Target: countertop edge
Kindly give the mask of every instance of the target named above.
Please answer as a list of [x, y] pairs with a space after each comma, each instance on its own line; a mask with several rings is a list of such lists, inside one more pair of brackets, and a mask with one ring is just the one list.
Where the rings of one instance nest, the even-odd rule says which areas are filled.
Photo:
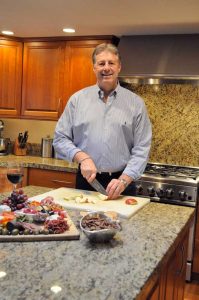
[[37, 156], [22, 156], [10, 155], [0, 156], [0, 167], [7, 167], [7, 165], [8, 161], [13, 160], [18, 162], [22, 164], [23, 167], [28, 168], [32, 168], [50, 170], [55, 171], [66, 172], [77, 173], [78, 168], [78, 164], [64, 160], [52, 158], [45, 158]]

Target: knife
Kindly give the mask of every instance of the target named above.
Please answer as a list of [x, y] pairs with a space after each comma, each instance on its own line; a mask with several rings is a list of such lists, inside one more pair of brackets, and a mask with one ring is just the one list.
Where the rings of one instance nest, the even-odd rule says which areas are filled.
[[97, 179], [94, 179], [91, 183], [90, 181], [90, 185], [97, 191], [102, 194], [107, 196], [108, 195], [106, 191], [102, 185], [101, 185]]
[[18, 136], [18, 143], [20, 144], [23, 137], [22, 133], [19, 133]]
[[28, 137], [28, 131], [25, 131], [20, 143], [20, 148], [22, 148], [22, 149], [26, 147], [26, 145]]

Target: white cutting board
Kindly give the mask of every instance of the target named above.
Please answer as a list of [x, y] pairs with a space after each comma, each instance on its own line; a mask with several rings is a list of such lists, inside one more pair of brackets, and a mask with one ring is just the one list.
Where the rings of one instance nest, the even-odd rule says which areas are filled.
[[[135, 214], [139, 210], [148, 203], [149, 203], [151, 199], [131, 196], [122, 196], [118, 199], [114, 200], [101, 200], [105, 197], [103, 195], [97, 192], [81, 190], [68, 188], [57, 188], [59, 189], [52, 190], [43, 194], [38, 195], [29, 199], [30, 200], [35, 200], [40, 201], [47, 196], [51, 196], [54, 198], [55, 202], [61, 205], [67, 209], [71, 209], [91, 211], [112, 211], [116, 212], [120, 216], [125, 218], [129, 218]], [[81, 195], [85, 196], [89, 199], [93, 199], [96, 200], [96, 203], [76, 203], [74, 199], [68, 200], [63, 199], [66, 198], [71, 198], [80, 196]], [[124, 201], [129, 198], [133, 198], [137, 200], [138, 204], [134, 205], [127, 205]]]

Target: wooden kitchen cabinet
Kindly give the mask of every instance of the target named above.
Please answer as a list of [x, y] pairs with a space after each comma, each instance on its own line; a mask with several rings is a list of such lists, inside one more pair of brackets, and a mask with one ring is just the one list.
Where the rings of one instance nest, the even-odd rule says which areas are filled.
[[188, 245], [189, 227], [187, 227], [184, 232], [179, 239], [177, 246], [170, 252], [169, 256], [165, 256], [162, 266], [157, 268], [156, 272], [154, 273], [148, 282], [144, 287], [141, 293], [136, 300], [184, 300], [184, 292], [186, 272], [187, 252]]
[[22, 59], [23, 43], [16, 41], [11, 41], [0, 38], [0, 113], [1, 117], [20, 117], [21, 101], [21, 93], [22, 71]]
[[64, 67], [65, 47], [65, 42], [24, 42], [23, 75], [22, 100], [22, 108], [21, 115], [25, 118], [57, 120], [60, 115], [62, 110]]
[[180, 242], [178, 246], [171, 257], [170, 258], [164, 271], [162, 277], [162, 287], [160, 299], [169, 300], [183, 300], [184, 298], [184, 289], [186, 273], [187, 254], [188, 240], [188, 233], [187, 233]]
[[97, 45], [103, 42], [110, 42], [111, 40], [100, 39], [98, 40], [82, 40], [57, 42], [28, 42], [24, 43], [24, 57], [23, 76], [22, 99], [22, 109], [21, 113], [22, 117], [27, 118], [40, 119], [57, 120], [63, 111], [70, 96], [75, 92], [83, 88], [96, 83], [96, 78], [93, 71], [92, 60], [92, 52]]
[[[7, 176], [7, 168], [1, 167], [0, 168], [0, 193], [7, 192], [11, 192], [13, 188], [13, 185], [8, 181]], [[23, 177], [22, 182], [17, 185], [17, 188], [23, 187], [27, 185], [27, 168], [24, 168]]]
[[42, 38], [34, 39], [24, 39], [20, 41], [11, 41], [0, 38], [0, 114], [3, 118], [7, 116], [30, 119], [53, 120], [57, 120], [60, 116], [70, 96], [75, 92], [83, 88], [96, 83], [96, 79], [93, 72], [92, 59], [92, 53], [97, 44], [107, 42], [118, 43], [118, 39], [111, 36], [102, 36], [100, 37], [87, 38], [77, 37], [73, 38], [73, 40], [57, 38], [53, 39]]
[[137, 298], [135, 299], [138, 300], [164, 300], [159, 298], [160, 292], [160, 277], [158, 272], [155, 272], [151, 277], [149, 281], [144, 287], [144, 288]]
[[91, 59], [92, 53], [97, 44], [106, 41], [102, 40], [87, 41], [48, 42], [28, 42], [24, 43], [24, 55], [23, 76], [22, 99], [22, 109], [21, 113], [22, 117], [27, 118], [57, 120], [60, 116], [70, 96], [75, 92], [87, 86], [94, 84], [96, 80], [93, 72]]
[[28, 171], [28, 185], [32, 185], [45, 187], [56, 188], [62, 187], [75, 188], [76, 182], [76, 174], [74, 173], [58, 171], [50, 170], [39, 169], [33, 168], [29, 168]]
[[96, 46], [104, 42], [110, 42], [110, 40], [84, 40], [80, 41], [69, 41], [66, 43], [65, 56], [65, 73], [64, 71], [65, 76], [64, 80], [65, 84], [64, 95], [64, 106], [71, 95], [77, 91], [88, 86], [92, 85], [96, 83], [96, 78], [93, 69], [92, 58], [92, 54]]

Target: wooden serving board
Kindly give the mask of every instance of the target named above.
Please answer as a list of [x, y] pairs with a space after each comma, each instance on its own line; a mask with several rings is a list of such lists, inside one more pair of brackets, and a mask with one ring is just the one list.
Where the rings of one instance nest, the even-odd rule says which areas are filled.
[[[67, 209], [73, 209], [85, 211], [105, 211], [103, 212], [111, 211], [115, 211], [120, 216], [124, 218], [129, 218], [135, 214], [139, 210], [148, 203], [151, 201], [147, 198], [136, 197], [132, 197], [139, 202], [135, 205], [126, 205], [125, 200], [133, 196], [122, 196], [115, 200], [103, 200], [104, 196], [97, 192], [80, 190], [76, 189], [66, 188], [59, 188], [49, 192], [30, 198], [31, 200], [35, 200], [39, 201], [43, 199], [47, 196], [51, 196], [55, 199], [53, 200]], [[73, 198], [80, 196], [81, 195], [85, 196], [89, 199], [93, 199], [96, 200], [96, 203], [76, 203]], [[65, 200], [64, 198], [67, 198], [71, 200]]]
[[[39, 241], [43, 241], [70, 240], [78, 240], [80, 236], [79, 232], [69, 216], [67, 216], [68, 221], [70, 225], [69, 230], [65, 231], [64, 233], [58, 234], [49, 234], [27, 235], [18, 235], [14, 236], [10, 235], [0, 235], [0, 242], [20, 242], [18, 241], [26, 242]], [[37, 226], [40, 227], [42, 226]]]

